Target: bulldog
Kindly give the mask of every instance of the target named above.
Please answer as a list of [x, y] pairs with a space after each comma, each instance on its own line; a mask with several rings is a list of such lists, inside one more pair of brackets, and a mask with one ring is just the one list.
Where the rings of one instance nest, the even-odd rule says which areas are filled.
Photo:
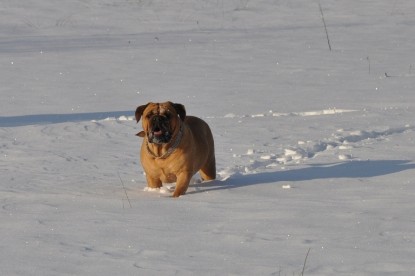
[[185, 194], [192, 176], [198, 172], [204, 181], [212, 180], [216, 178], [216, 171], [213, 136], [207, 123], [199, 118], [191, 116], [186, 116], [186, 112], [185, 107], [181, 104], [169, 102], [163, 103], [149, 103], [145, 105], [138, 106], [135, 113], [137, 124], [142, 118], [142, 124], [143, 130], [135, 135], [143, 138], [140, 156], [142, 165], [146, 174], [147, 184], [149, 188], [158, 188], [162, 187], [163, 183], [177, 183], [172, 197], [178, 197]]

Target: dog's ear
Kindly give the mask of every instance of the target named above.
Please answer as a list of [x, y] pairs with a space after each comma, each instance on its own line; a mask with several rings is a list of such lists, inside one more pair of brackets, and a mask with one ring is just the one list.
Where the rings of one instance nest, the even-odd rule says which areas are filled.
[[145, 132], [143, 131], [141, 131], [137, 133], [136, 136], [143, 137], [145, 136]]
[[173, 105], [175, 109], [182, 121], [184, 121], [186, 117], [186, 111], [184, 105], [178, 103], [174, 103]]
[[144, 111], [148, 105], [149, 103], [145, 105], [138, 106], [135, 112], [135, 116], [137, 123], [140, 121], [141, 117], [142, 116]]

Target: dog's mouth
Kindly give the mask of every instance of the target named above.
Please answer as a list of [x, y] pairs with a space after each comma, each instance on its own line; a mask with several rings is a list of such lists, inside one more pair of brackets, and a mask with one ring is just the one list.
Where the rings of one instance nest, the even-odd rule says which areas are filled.
[[157, 128], [155, 129], [149, 133], [149, 142], [151, 143], [158, 144], [162, 144], [169, 143], [171, 139], [171, 135], [169, 131], [164, 131], [160, 129]]
[[153, 130], [153, 134], [155, 137], [159, 137], [163, 135], [163, 131], [159, 128], [157, 127]]
[[151, 130], [148, 135], [148, 139], [150, 143], [158, 144], [162, 144], [169, 143], [172, 137], [171, 131], [170, 131], [167, 123], [157, 122], [151, 127]]

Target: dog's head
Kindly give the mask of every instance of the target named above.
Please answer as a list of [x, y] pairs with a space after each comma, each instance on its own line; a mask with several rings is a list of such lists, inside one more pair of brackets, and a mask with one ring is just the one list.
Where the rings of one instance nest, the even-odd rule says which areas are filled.
[[135, 117], [138, 123], [142, 117], [143, 130], [135, 135], [142, 137], [147, 136], [149, 143], [160, 144], [165, 144], [170, 142], [175, 133], [179, 131], [181, 122], [180, 120], [184, 121], [186, 114], [185, 107], [181, 104], [169, 102], [163, 103], [149, 103], [145, 105], [138, 106], [135, 113]]

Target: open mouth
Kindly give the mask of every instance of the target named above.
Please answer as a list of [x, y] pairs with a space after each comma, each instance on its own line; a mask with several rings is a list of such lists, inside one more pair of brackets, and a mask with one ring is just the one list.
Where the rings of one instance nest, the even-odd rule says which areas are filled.
[[166, 128], [161, 127], [159, 126], [155, 126], [149, 134], [149, 142], [152, 143], [158, 144], [162, 144], [170, 142], [171, 136], [170, 131]]
[[159, 137], [163, 135], [163, 131], [159, 128], [157, 126], [153, 131], [153, 135], [157, 137]]

